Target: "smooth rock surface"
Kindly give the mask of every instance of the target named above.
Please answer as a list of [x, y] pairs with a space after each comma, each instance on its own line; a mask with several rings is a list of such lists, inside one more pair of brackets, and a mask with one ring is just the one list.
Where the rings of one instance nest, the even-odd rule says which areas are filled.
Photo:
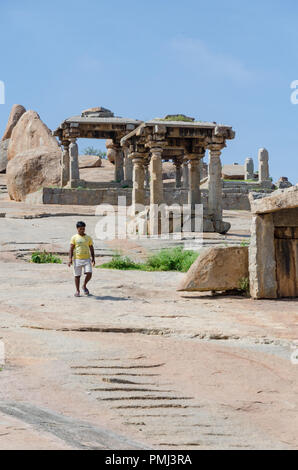
[[209, 249], [200, 256], [191, 267], [178, 287], [178, 291], [185, 291], [189, 292], [200, 291], [225, 291], [239, 288], [241, 279], [248, 278], [248, 247], [219, 247]]
[[102, 161], [100, 157], [95, 155], [80, 155], [79, 158], [79, 168], [90, 168], [101, 167], [102, 165]]
[[50, 130], [42, 121], [39, 116], [35, 111], [30, 110], [24, 113], [13, 130], [8, 148], [8, 161], [12, 159], [17, 155], [20, 155], [27, 151], [43, 147], [47, 148], [49, 152], [59, 152], [60, 156], [62, 154], [57, 141], [52, 135]]
[[45, 186], [59, 184], [60, 178], [60, 159], [59, 148], [57, 152], [46, 147], [41, 147], [38, 149], [33, 149], [18, 155], [7, 163], [7, 185], [10, 198], [16, 201], [23, 201], [27, 194], [34, 192]]
[[21, 105], [13, 105], [8, 121], [2, 140], [3, 141], [10, 139], [13, 130], [16, 125], [21, 117], [26, 111], [26, 109]]
[[4, 141], [0, 141], [0, 173], [6, 171], [7, 163], [7, 152], [9, 143], [9, 139], [8, 139]]

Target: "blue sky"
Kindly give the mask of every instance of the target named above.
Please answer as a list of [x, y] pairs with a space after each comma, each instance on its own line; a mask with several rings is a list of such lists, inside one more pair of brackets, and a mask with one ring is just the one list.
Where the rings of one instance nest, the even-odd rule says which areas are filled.
[[[298, 179], [298, 105], [291, 104], [291, 82], [298, 79], [298, 2], [291, 0], [234, 1], [168, 0], [131, 0], [127, 2], [116, 0], [67, 0], [44, 2], [33, 0], [0, 0], [0, 79], [6, 85], [6, 103], [0, 106], [0, 135], [4, 131], [11, 106], [16, 102], [36, 111], [52, 130], [64, 119], [89, 107], [102, 106], [109, 108], [117, 115], [138, 118], [144, 120], [172, 113], [183, 113], [206, 121], [210, 120], [232, 125], [236, 132], [236, 139], [229, 142], [222, 156], [223, 163], [242, 162], [249, 156], [254, 158], [256, 165], [258, 147], [265, 147], [269, 150], [271, 173], [274, 179], [285, 175], [295, 184]], [[80, 145], [83, 149], [89, 142], [80, 141]], [[104, 141], [98, 141], [98, 147], [104, 148]]]

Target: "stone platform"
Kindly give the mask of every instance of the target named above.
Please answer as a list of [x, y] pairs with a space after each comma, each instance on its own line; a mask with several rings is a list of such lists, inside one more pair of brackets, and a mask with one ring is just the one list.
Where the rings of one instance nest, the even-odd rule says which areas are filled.
[[[119, 184], [95, 183], [93, 185], [88, 183], [89, 188], [75, 188], [71, 189], [65, 188], [44, 188], [34, 193], [27, 195], [25, 202], [31, 204], [48, 204], [71, 205], [96, 205], [104, 203], [114, 205], [118, 203], [118, 196], [125, 196], [127, 199], [127, 205], [131, 205], [132, 201], [132, 188], [122, 188]], [[246, 186], [240, 187], [231, 186], [223, 188], [223, 199], [222, 197], [223, 210], [250, 210], [249, 193], [252, 189]], [[165, 203], [169, 205], [176, 204], [188, 204], [188, 189], [177, 189], [173, 187], [164, 188]], [[201, 189], [201, 196], [202, 202], [207, 208], [208, 200], [208, 189]], [[149, 190], [145, 190], [145, 205], [150, 204], [150, 197]], [[265, 191], [271, 192], [269, 189]]]

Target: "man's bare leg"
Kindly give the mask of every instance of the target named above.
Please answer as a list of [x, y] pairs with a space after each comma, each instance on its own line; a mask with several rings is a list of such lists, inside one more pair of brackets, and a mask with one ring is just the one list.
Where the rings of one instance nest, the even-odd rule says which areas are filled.
[[91, 280], [92, 276], [92, 273], [87, 273], [85, 277], [84, 285], [83, 286], [83, 290], [86, 291], [87, 289], [87, 283]]
[[80, 276], [75, 276], [75, 287], [76, 285], [77, 294], [80, 294]]

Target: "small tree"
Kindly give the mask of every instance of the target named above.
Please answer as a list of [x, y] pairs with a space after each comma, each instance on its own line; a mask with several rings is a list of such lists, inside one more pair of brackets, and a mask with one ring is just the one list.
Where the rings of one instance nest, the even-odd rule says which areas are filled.
[[92, 155], [97, 156], [103, 159], [106, 159], [107, 157], [106, 152], [102, 151], [91, 146], [84, 149], [84, 155]]

